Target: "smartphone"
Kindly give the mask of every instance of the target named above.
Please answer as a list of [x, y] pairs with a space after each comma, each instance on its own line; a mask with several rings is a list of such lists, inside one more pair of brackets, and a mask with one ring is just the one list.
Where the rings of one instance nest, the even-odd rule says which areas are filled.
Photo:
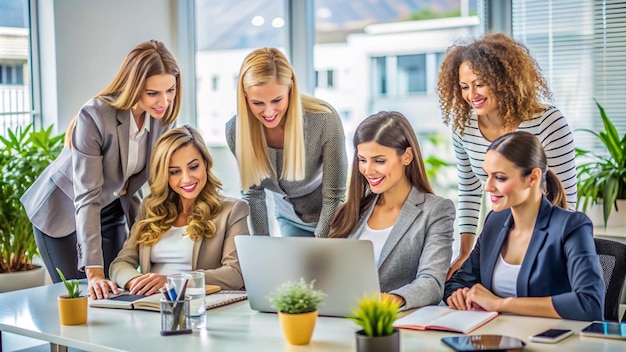
[[550, 329], [529, 337], [530, 341], [544, 343], [555, 343], [560, 341], [572, 335], [574, 331], [567, 329]]

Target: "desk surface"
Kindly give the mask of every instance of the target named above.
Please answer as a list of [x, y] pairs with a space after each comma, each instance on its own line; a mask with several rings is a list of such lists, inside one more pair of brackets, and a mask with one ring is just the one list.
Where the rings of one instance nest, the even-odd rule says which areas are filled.
[[[61, 283], [0, 294], [0, 330], [51, 342], [60, 345], [91, 351], [245, 351], [342, 351], [352, 351], [356, 350], [354, 332], [359, 328], [348, 319], [319, 317], [311, 343], [306, 346], [290, 346], [283, 339], [276, 314], [253, 312], [246, 301], [207, 311], [205, 329], [195, 331], [190, 335], [161, 337], [159, 330], [160, 326], [159, 314], [154, 312], [93, 308], [89, 308], [88, 324], [76, 326], [61, 326], [59, 321], [56, 297], [66, 291]], [[472, 334], [497, 334], [517, 337], [527, 342], [527, 351], [624, 351], [625, 341], [583, 337], [578, 334], [587, 322], [502, 315], [474, 332]], [[401, 351], [452, 351], [440, 341], [441, 337], [455, 335], [450, 333], [431, 331], [426, 332], [401, 330]], [[528, 336], [549, 328], [569, 328], [575, 331], [575, 335], [555, 345], [528, 342]]]

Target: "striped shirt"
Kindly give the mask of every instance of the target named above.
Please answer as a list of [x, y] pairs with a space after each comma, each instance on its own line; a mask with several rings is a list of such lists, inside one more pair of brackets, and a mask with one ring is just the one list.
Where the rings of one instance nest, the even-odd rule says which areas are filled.
[[[457, 161], [459, 227], [460, 233], [469, 233], [476, 234], [483, 193], [483, 184], [486, 180], [486, 174], [483, 169], [484, 157], [491, 142], [485, 139], [479, 129], [477, 116], [473, 113], [462, 137], [457, 131], [453, 132], [452, 139]], [[552, 106], [546, 106], [543, 112], [530, 120], [521, 122], [517, 130], [531, 133], [538, 137], [546, 153], [548, 166], [559, 178], [565, 190], [568, 206], [572, 210], [576, 208], [577, 194], [574, 141], [571, 131], [565, 118], [559, 110]]]

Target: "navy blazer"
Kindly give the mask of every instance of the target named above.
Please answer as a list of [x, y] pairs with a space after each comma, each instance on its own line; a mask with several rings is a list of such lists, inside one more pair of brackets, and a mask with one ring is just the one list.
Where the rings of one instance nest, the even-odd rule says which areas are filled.
[[[568, 211], [554, 206], [544, 197], [541, 204], [534, 231], [517, 278], [517, 297], [551, 297], [556, 312], [564, 319], [582, 320], [586, 321], [603, 320], [605, 289], [599, 258], [596, 251], [593, 236], [593, 227], [590, 220], [584, 213]], [[483, 230], [474, 249], [462, 266], [445, 285], [444, 301], [459, 288], [470, 287], [480, 282], [489, 291], [493, 292], [493, 271], [505, 240], [513, 223], [513, 219], [510, 208], [499, 212], [490, 212], [486, 218]]]

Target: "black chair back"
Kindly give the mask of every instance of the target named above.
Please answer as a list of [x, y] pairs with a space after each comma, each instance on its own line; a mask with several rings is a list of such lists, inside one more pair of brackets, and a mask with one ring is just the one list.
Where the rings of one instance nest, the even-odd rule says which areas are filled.
[[[605, 308], [604, 317], [606, 321], [619, 321], [619, 309], [621, 301], [621, 295], [626, 275], [626, 245], [612, 240], [602, 239], [596, 237], [594, 240], [597, 252], [599, 256], [605, 284]], [[626, 313], [623, 318], [626, 318]]]

